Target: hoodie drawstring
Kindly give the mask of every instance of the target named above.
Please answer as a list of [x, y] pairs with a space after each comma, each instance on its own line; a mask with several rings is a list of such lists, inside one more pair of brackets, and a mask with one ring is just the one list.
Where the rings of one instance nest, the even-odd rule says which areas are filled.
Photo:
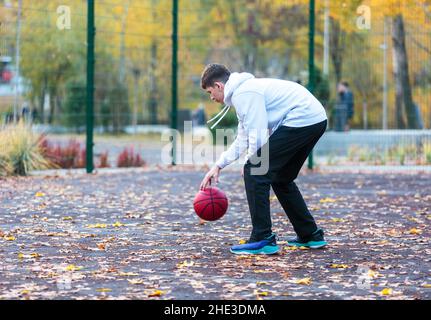
[[231, 106], [225, 105], [223, 109], [215, 116], [211, 119], [206, 122], [209, 123], [218, 118], [218, 119], [211, 127], [212, 130], [224, 117], [229, 111]]

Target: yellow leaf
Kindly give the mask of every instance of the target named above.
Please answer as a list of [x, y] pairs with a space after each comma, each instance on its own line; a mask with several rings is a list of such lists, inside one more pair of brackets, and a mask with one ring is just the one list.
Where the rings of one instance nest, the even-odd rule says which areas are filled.
[[157, 290], [153, 292], [148, 295], [148, 297], [158, 297], [164, 294], [164, 292], [160, 290]]
[[73, 220], [73, 218], [69, 216], [65, 216], [67, 217], [63, 217], [63, 219], [64, 221]]
[[3, 238], [8, 241], [13, 241], [17, 239], [13, 236], [8, 236]]
[[423, 232], [419, 229], [413, 228], [409, 230], [409, 234], [418, 234], [418, 235], [422, 233]]
[[193, 261], [189, 261], [189, 263], [186, 259], [184, 262], [177, 264], [177, 268], [181, 268], [193, 266], [194, 264], [194, 262]]
[[381, 295], [391, 295], [392, 293], [392, 289], [388, 288], [386, 288], [381, 291]]
[[95, 224], [88, 224], [87, 227], [90, 228], [106, 228], [107, 226], [106, 224], [102, 224], [99, 223]]
[[106, 244], [102, 243], [98, 243], [100, 244], [97, 244], [97, 247], [101, 250], [105, 250], [106, 248]]
[[295, 280], [294, 283], [304, 285], [310, 285], [312, 281], [311, 282], [311, 278], [302, 278], [304, 279]]
[[376, 278], [380, 275], [379, 273], [372, 270], [369, 270], [368, 272], [368, 276], [371, 278]]
[[239, 242], [240, 246], [241, 245], [246, 243], [246, 240], [243, 239], [242, 238]]
[[35, 195], [35, 197], [42, 197], [46, 195], [42, 192], [37, 192]]
[[98, 292], [111, 292], [112, 290], [113, 289], [105, 288], [99, 288], [95, 290]]
[[297, 249], [301, 250], [310, 250], [310, 248], [303, 246], [302, 246]]
[[30, 290], [23, 290], [22, 289], [21, 294], [25, 295], [30, 293]]
[[72, 264], [68, 265], [65, 269], [67, 271], [77, 271], [83, 269], [83, 267], [82, 266], [78, 266]]
[[330, 268], [345, 269], [350, 267], [349, 266], [344, 264], [332, 264], [331, 263]]
[[423, 284], [422, 287], [427, 288], [431, 288], [431, 284]]
[[255, 283], [257, 284], [255, 285], [265, 285], [269, 283], [263, 281], [259, 281]]
[[344, 222], [345, 220], [341, 218], [331, 218], [331, 221], [334, 222]]
[[24, 258], [24, 254], [22, 253], [18, 253], [18, 257], [19, 259], [23, 259]]
[[325, 199], [320, 199], [320, 201], [318, 202], [323, 203], [332, 203], [336, 202], [336, 199], [330, 198], [323, 198]]
[[41, 256], [40, 254], [36, 253], [31, 253], [30, 256], [34, 258], [37, 258]]
[[117, 221], [118, 222], [116, 222], [113, 224], [111, 225], [114, 227], [121, 227], [126, 225], [124, 224], [123, 224]]
[[268, 292], [265, 291], [261, 292], [257, 291], [259, 290], [255, 290], [254, 294], [258, 296], [268, 296]]

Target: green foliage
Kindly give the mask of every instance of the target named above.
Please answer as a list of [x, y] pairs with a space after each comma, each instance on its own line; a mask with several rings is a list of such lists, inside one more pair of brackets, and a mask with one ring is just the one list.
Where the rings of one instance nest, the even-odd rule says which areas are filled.
[[65, 116], [61, 118], [64, 125], [75, 129], [77, 133], [81, 133], [85, 130], [86, 120], [85, 116], [86, 114], [86, 84], [84, 81], [80, 81], [70, 80], [66, 85], [66, 96], [64, 110]]
[[316, 80], [315, 78], [316, 83], [315, 86], [314, 94], [319, 101], [326, 107], [329, 103], [330, 99], [330, 88], [329, 81], [328, 77], [323, 74], [320, 69], [316, 67], [315, 76]]

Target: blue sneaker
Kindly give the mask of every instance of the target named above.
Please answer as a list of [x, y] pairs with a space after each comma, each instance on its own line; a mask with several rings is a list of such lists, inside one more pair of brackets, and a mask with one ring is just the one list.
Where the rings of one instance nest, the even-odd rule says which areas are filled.
[[321, 248], [327, 245], [327, 243], [324, 239], [324, 233], [322, 229], [317, 229], [313, 234], [306, 238], [300, 238], [298, 237], [294, 239], [288, 240], [288, 245], [298, 247], [306, 247], [310, 248], [315, 249]]
[[236, 254], [264, 254], [268, 255], [275, 254], [279, 252], [279, 248], [276, 242], [276, 236], [274, 233], [268, 237], [263, 240], [255, 242], [250, 242], [245, 244], [232, 246], [230, 249], [230, 252]]

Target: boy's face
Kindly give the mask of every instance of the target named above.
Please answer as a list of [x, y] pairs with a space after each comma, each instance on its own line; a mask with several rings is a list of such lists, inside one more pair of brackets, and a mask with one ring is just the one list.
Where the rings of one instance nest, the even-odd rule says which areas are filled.
[[222, 104], [224, 103], [224, 84], [221, 82], [216, 82], [215, 81], [214, 86], [206, 88], [206, 92], [210, 94], [210, 98], [211, 100], [219, 103]]

